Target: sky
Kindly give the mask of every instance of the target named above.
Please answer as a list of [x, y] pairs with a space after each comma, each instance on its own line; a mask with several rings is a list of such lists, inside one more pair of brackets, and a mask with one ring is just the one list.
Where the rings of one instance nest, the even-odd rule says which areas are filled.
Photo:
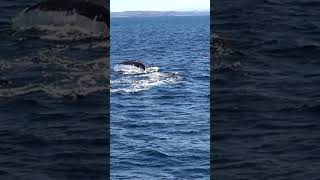
[[110, 0], [110, 4], [111, 12], [132, 11], [182, 11], [201, 10], [209, 10], [210, 8], [210, 0]]

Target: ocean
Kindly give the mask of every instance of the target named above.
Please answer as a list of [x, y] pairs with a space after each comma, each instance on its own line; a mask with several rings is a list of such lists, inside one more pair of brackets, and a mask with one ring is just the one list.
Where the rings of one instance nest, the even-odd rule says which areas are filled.
[[299, 0], [293, 1], [289, 0], [279, 1], [270, 0], [256, 1], [242, 0], [236, 1], [211, 1], [212, 15], [212, 55], [212, 87], [211, 91], [212, 113], [212, 179], [273, 179], [318, 179], [320, 170], [319, 157], [320, 148], [319, 141], [320, 84], [320, 40], [319, 1], [305, 0]]
[[[111, 143], [110, 147], [111, 179], [210, 179], [210, 69], [210, 16], [168, 16], [166, 17], [111, 17], [110, 42], [110, 92], [110, 119]], [[139, 61], [148, 66], [146, 70], [124, 67], [118, 64], [125, 61]]]
[[[0, 179], [30, 179], [34, 180], [61, 179], [106, 179], [108, 175], [108, 144], [109, 140], [108, 123], [109, 103], [108, 70], [108, 46], [107, 37], [100, 37], [91, 35], [84, 32], [78, 32], [74, 26], [66, 26], [59, 28], [49, 24], [45, 26], [22, 30], [18, 30], [12, 27], [23, 27], [32, 21], [16, 21], [16, 19], [23, 10], [39, 1], [33, 0], [19, 0], [11, 1], [5, 0], [0, 2], [0, 95]], [[34, 21], [40, 20], [46, 22], [53, 19], [57, 20], [64, 20], [63, 15], [48, 17], [41, 13], [31, 18]]]
[[[12, 28], [28, 24], [16, 19], [22, 10], [39, 1], [35, 0], [2, 0], [0, 4], [0, 144], [0, 179], [106, 179], [108, 175], [109, 110], [110, 106], [111, 179], [209, 179], [210, 171], [210, 131], [211, 135], [211, 174], [213, 179], [318, 179], [320, 150], [319, 143], [320, 82], [319, 73], [320, 37], [319, 2], [310, 0], [281, 1], [267, 0], [212, 1], [211, 24], [211, 55], [210, 51], [210, 16], [152, 17], [133, 17], [111, 18], [110, 46], [107, 37], [96, 36], [69, 26], [59, 28], [50, 25], [26, 30], [19, 30]], [[147, 71], [118, 65], [124, 61], [138, 61], [147, 65]], [[62, 20], [62, 16], [54, 17]]]

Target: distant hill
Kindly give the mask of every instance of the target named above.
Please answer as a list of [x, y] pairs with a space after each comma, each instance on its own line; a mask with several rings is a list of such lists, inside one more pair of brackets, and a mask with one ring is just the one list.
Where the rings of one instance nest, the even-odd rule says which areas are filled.
[[210, 12], [208, 11], [125, 11], [123, 12], [111, 12], [111, 17], [149, 17], [166, 16], [203, 16], [210, 15]]

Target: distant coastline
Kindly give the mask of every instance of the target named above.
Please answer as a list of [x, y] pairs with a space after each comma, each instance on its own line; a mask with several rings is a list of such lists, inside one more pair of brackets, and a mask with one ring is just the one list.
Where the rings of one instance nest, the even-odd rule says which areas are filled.
[[111, 17], [152, 17], [169, 16], [209, 16], [211, 12], [207, 11], [124, 11], [122, 12], [111, 12]]

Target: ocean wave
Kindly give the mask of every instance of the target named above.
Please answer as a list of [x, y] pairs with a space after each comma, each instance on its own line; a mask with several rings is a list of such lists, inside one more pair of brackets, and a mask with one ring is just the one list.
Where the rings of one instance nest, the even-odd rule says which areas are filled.
[[213, 68], [214, 70], [225, 71], [235, 71], [239, 69], [240, 67], [241, 69], [241, 63], [239, 61], [233, 62], [226, 62], [222, 61], [224, 62], [219, 62], [214, 64]]
[[320, 104], [319, 102], [317, 103], [312, 103], [296, 104], [289, 104], [286, 106], [278, 109], [277, 111], [280, 112], [302, 112], [319, 113], [320, 111]]
[[165, 158], [170, 157], [170, 155], [165, 153], [158, 150], [152, 149], [148, 149], [141, 151], [137, 153], [137, 155], [141, 155], [151, 157], [156, 159], [161, 158]]
[[[0, 60], [1, 77], [0, 80], [0, 97], [11, 97], [34, 93], [44, 93], [50, 96], [59, 98], [64, 97], [69, 97], [76, 98], [80, 96], [85, 96], [96, 92], [108, 90], [107, 80], [108, 76], [107, 58], [100, 58], [92, 60], [85, 60], [87, 61], [73, 59], [67, 56], [62, 56], [59, 52], [61, 49], [55, 51], [51, 49], [52, 50], [41, 50], [36, 54], [32, 56], [8, 60], [6, 59]], [[24, 80], [20, 77], [24, 75]]]
[[311, 42], [307, 44], [298, 44], [292, 45], [289, 47], [280, 47], [269, 49], [262, 51], [260, 51], [268, 54], [274, 57], [318, 57], [320, 48], [320, 44], [316, 42]]

